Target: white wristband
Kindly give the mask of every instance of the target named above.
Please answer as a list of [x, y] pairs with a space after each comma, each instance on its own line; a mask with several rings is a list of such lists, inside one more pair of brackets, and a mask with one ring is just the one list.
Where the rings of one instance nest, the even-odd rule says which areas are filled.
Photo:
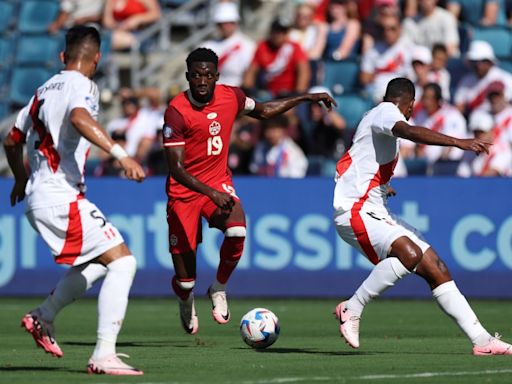
[[118, 144], [117, 143], [113, 145], [110, 151], [110, 154], [115, 158], [118, 160], [122, 160], [123, 158], [128, 157], [128, 155], [126, 151]]

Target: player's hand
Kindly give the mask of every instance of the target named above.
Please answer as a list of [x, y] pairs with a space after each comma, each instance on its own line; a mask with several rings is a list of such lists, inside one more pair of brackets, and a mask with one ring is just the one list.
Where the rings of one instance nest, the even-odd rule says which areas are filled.
[[230, 194], [222, 192], [216, 190], [212, 190], [209, 197], [216, 205], [224, 211], [231, 211], [235, 203], [233, 198]]
[[12, 189], [10, 196], [10, 202], [12, 207], [13, 207], [18, 203], [24, 200], [25, 196], [25, 189], [27, 181], [16, 181]]
[[336, 102], [329, 94], [325, 93], [312, 93], [314, 94], [310, 94], [311, 98], [311, 101], [319, 104], [323, 106], [328, 110], [330, 111], [331, 110], [333, 106], [337, 106]]
[[127, 178], [138, 182], [142, 182], [146, 176], [144, 171], [137, 161], [136, 161], [130, 157], [126, 157], [122, 159], [121, 158], [120, 163], [124, 171]]
[[461, 149], [474, 152], [478, 155], [484, 152], [489, 155], [489, 149], [492, 144], [492, 142], [474, 138], [475, 139], [461, 139], [460, 138], [458, 147]]
[[387, 185], [386, 196], [388, 197], [392, 197], [397, 195], [396, 191], [391, 185]]

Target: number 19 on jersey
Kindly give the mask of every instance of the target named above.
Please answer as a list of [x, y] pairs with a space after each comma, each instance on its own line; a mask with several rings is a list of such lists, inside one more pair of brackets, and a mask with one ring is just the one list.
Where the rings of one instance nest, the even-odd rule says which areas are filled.
[[207, 145], [207, 154], [210, 155], [218, 155], [221, 153], [223, 146], [222, 138], [219, 136], [213, 136], [208, 138]]

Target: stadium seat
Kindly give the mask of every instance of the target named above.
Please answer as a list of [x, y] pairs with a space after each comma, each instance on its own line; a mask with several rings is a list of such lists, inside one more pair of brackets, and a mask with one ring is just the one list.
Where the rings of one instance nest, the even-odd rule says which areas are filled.
[[509, 56], [511, 52], [512, 46], [512, 37], [511, 33], [509, 29], [505, 27], [473, 27], [472, 36], [472, 40], [483, 40], [488, 42], [493, 48], [495, 55], [499, 57]]
[[373, 105], [370, 101], [356, 94], [348, 94], [346, 95], [336, 96], [335, 99], [338, 105], [337, 109], [339, 113], [343, 116], [347, 124], [347, 129], [352, 129], [356, 128], [359, 122], [362, 117]]
[[28, 0], [22, 2], [19, 16], [18, 29], [21, 33], [42, 33], [46, 32], [49, 25], [57, 16], [59, 12], [59, 3], [49, 0]]
[[411, 159], [404, 159], [404, 162], [406, 166], [408, 176], [422, 176], [426, 175], [428, 166], [426, 159], [422, 158], [415, 158]]
[[355, 91], [358, 85], [359, 65], [356, 61], [348, 60], [343, 61], [326, 61], [324, 65], [324, 85], [331, 90], [334, 94], [339, 95]]
[[11, 80], [9, 100], [16, 105], [21, 106], [27, 103], [34, 94], [38, 86], [39, 86], [50, 78], [53, 72], [41, 67], [18, 67], [13, 69]]
[[499, 60], [498, 65], [501, 68], [511, 73], [512, 73], [512, 57], [507, 57], [509, 58], [503, 58]]
[[21, 65], [26, 65], [39, 64], [51, 68], [60, 67], [62, 64], [59, 58], [59, 54], [64, 48], [64, 40], [61, 36], [53, 37], [46, 35], [27, 35], [19, 38], [17, 51], [15, 61], [16, 64]]
[[432, 171], [431, 169], [432, 176], [456, 176], [458, 167], [459, 167], [460, 161], [443, 160], [439, 160], [432, 165]]
[[454, 97], [455, 91], [462, 77], [469, 72], [468, 68], [466, 66], [464, 59], [460, 58], [450, 58], [447, 63], [447, 69], [450, 75], [450, 93], [452, 98]]
[[15, 15], [16, 5], [8, 1], [0, 1], [0, 33], [3, 33], [10, 28], [9, 27], [15, 23]]
[[15, 39], [7, 37], [0, 37], [0, 68], [9, 68], [12, 64], [14, 59], [15, 49], [16, 48]]
[[9, 105], [5, 102], [0, 101], [0, 120], [7, 116], [9, 113]]

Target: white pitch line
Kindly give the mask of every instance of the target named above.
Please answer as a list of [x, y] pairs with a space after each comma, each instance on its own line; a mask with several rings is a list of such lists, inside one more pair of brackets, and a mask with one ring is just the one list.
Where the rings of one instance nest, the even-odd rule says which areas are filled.
[[427, 378], [431, 377], [454, 376], [467, 376], [488, 375], [497, 374], [512, 373], [512, 369], [503, 369], [501, 370], [494, 370], [472, 371], [448, 372], [427, 372], [411, 374], [391, 374], [369, 375], [361, 376], [357, 377], [353, 377], [353, 379], [366, 380], [392, 379], [413, 378]]
[[340, 378], [328, 377], [283, 377], [281, 378], [265, 379], [245, 381], [240, 382], [240, 384], [282, 384], [287, 383], [308, 382], [314, 382], [331, 381], [335, 379], [339, 379]]

